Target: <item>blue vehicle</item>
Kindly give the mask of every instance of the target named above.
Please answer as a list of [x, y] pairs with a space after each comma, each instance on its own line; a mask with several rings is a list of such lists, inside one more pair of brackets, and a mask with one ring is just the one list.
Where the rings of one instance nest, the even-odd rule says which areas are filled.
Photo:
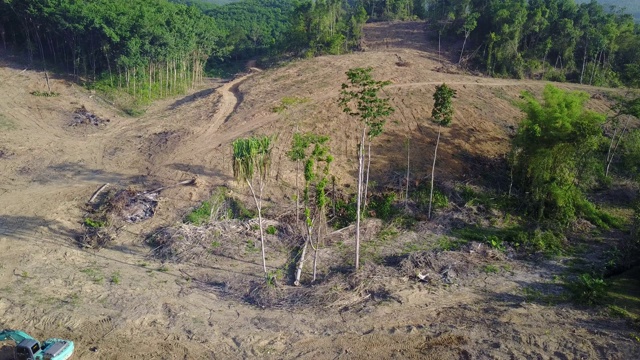
[[67, 360], [72, 356], [74, 349], [74, 344], [72, 341], [54, 338], [49, 339], [41, 343], [23, 331], [7, 329], [0, 332], [0, 341], [12, 340], [16, 343], [15, 354], [16, 360]]

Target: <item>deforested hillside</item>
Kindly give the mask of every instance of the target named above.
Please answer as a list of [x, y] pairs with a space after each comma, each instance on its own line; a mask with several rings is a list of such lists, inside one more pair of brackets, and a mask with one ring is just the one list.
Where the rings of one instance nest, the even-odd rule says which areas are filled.
[[[186, 93], [143, 104], [144, 113], [129, 115], [98, 90], [81, 87], [73, 77], [44, 71], [18, 56], [0, 52], [0, 236], [0, 328], [22, 329], [39, 339], [54, 337], [75, 341], [75, 359], [342, 359], [380, 358], [433, 359], [586, 358], [639, 359], [637, 317], [640, 312], [633, 258], [637, 252], [634, 218], [638, 188], [634, 176], [640, 151], [635, 97], [629, 91], [574, 84], [491, 78], [452, 63], [458, 48], [444, 41], [440, 45], [422, 21], [367, 24], [358, 52], [292, 61], [266, 70], [249, 61], [245, 72], [230, 80], [205, 78]], [[386, 82], [377, 95], [394, 108], [378, 136], [372, 137], [367, 207], [361, 214], [359, 270], [355, 271], [357, 159], [363, 124], [340, 103], [349, 70], [370, 68], [373, 79]], [[433, 121], [434, 91], [443, 83], [455, 91], [451, 124], [441, 127]], [[246, 184], [256, 166], [268, 170], [265, 188], [252, 188], [261, 199], [263, 221], [259, 221], [253, 194]], [[15, 345], [0, 341], [0, 359], [11, 358]], [[431, 177], [434, 183], [432, 215], [428, 213]], [[248, 163], [250, 157], [268, 161]]]

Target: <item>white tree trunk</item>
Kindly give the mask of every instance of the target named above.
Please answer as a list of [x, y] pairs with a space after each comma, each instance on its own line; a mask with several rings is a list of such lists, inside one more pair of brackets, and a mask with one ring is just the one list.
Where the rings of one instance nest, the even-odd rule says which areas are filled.
[[434, 157], [433, 161], [431, 177], [431, 185], [429, 202], [428, 217], [430, 220], [431, 218], [432, 205], [434, 186], [434, 179], [436, 162], [437, 154], [441, 132], [441, 126], [438, 126], [438, 133], [437, 140], [434, 153]]

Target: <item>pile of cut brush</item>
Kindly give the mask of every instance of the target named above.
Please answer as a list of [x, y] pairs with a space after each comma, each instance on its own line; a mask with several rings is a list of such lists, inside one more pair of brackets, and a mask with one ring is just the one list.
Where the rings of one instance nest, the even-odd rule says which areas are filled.
[[74, 111], [73, 119], [69, 126], [90, 125], [98, 126], [101, 125], [105, 125], [110, 122], [110, 119], [101, 118], [86, 109], [84, 105]]

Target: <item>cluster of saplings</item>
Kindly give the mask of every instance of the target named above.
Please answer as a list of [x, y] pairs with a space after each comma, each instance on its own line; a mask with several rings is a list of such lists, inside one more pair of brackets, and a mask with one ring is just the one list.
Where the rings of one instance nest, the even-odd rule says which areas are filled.
[[[548, 84], [543, 93], [541, 102], [532, 94], [524, 92], [519, 105], [526, 115], [513, 140], [509, 160], [509, 172], [502, 175], [512, 181], [507, 194], [496, 194], [506, 201], [494, 205], [525, 219], [537, 229], [524, 236], [522, 231], [490, 229], [483, 232], [470, 229], [458, 231], [457, 236], [486, 242], [491, 246], [502, 250], [508, 241], [514, 246], [527, 244], [532, 251], [562, 252], [564, 244], [553, 234], [561, 234], [576, 218], [584, 219], [601, 228], [622, 227], [622, 220], [597, 208], [586, 196], [589, 190], [610, 185], [612, 170], [618, 175], [637, 180], [640, 161], [640, 130], [632, 129], [633, 122], [640, 118], [640, 96], [614, 97], [613, 115], [609, 117], [586, 109], [585, 105], [590, 97], [584, 92], [564, 91]], [[387, 99], [379, 96], [380, 91], [391, 82], [372, 79], [371, 68], [357, 68], [347, 71], [348, 83], [343, 84], [338, 106], [360, 124], [361, 134], [358, 153], [357, 190], [352, 203], [347, 205], [351, 210], [349, 219], [355, 223], [355, 270], [360, 266], [360, 219], [367, 214], [376, 213], [385, 218], [402, 206], [391, 197], [372, 196], [368, 193], [371, 145], [375, 138], [384, 131], [385, 118], [394, 111]], [[331, 177], [332, 160], [329, 136], [307, 133], [295, 133], [288, 155], [296, 164], [296, 226], [305, 241], [300, 246], [299, 260], [294, 281], [299, 285], [300, 277], [309, 248], [313, 250], [313, 281], [316, 279], [317, 255], [327, 228], [327, 208], [333, 200], [326, 196]], [[269, 178], [269, 169], [274, 138], [266, 135], [238, 139], [233, 142], [233, 169], [235, 178], [248, 186], [255, 202], [260, 228], [264, 271], [269, 279], [264, 251], [266, 245], [262, 223], [262, 195]], [[449, 125], [453, 119], [453, 101], [456, 91], [443, 83], [436, 88], [431, 119], [439, 127], [434, 152], [427, 206], [423, 208], [430, 220], [434, 201], [434, 181], [437, 170], [436, 162], [441, 133], [439, 128]], [[463, 189], [463, 197], [482, 197], [469, 189]], [[409, 174], [407, 170], [405, 197], [409, 196]], [[302, 168], [302, 187], [297, 183]], [[626, 164], [636, 164], [633, 168]]]
[[623, 8], [606, 8], [594, 0], [577, 4], [575, 0], [428, 0], [428, 22], [435, 32], [450, 39], [459, 39], [457, 61], [462, 62], [466, 61], [495, 76], [524, 77], [540, 77], [555, 81], [570, 81], [593, 85], [617, 86], [623, 84], [636, 87], [640, 86], [640, 26]]

